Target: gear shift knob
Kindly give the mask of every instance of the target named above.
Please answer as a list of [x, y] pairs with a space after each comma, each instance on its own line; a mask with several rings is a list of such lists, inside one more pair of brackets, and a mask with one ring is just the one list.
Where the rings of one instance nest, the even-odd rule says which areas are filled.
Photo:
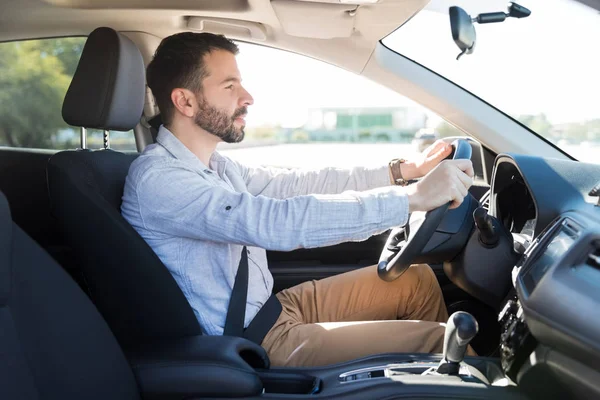
[[438, 370], [439, 373], [457, 374], [459, 369], [459, 365], [463, 360], [468, 345], [478, 331], [478, 324], [475, 318], [469, 313], [459, 311], [452, 314], [449, 318], [446, 326], [443, 351], [444, 358]]

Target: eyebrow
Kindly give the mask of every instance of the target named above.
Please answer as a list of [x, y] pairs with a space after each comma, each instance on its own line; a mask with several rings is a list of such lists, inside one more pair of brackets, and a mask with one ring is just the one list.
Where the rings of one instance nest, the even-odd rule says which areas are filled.
[[222, 84], [230, 82], [234, 82], [238, 83], [242, 81], [238, 78], [233, 76], [229, 76], [220, 83], [221, 84]]

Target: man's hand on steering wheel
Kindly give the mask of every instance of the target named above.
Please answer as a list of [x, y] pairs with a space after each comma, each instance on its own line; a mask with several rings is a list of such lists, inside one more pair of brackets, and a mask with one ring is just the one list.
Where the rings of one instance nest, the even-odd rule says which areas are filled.
[[444, 204], [452, 202], [449, 208], [456, 208], [461, 204], [473, 182], [474, 171], [471, 160], [465, 159], [460, 159], [456, 160], [446, 160], [437, 165], [432, 171], [421, 180], [415, 184], [407, 187], [407, 191], [409, 203], [409, 212], [432, 210]]
[[452, 145], [441, 140], [437, 140], [416, 157], [412, 158], [401, 165], [401, 172], [404, 179], [409, 180], [420, 178], [426, 175], [431, 171], [443, 160], [450, 155], [453, 149]]
[[381, 279], [391, 281], [402, 275], [419, 256], [444, 218], [448, 208], [458, 208], [468, 194], [468, 189], [472, 185], [474, 173], [471, 161], [472, 148], [468, 141], [463, 139], [457, 139], [452, 144], [453, 152], [451, 156], [452, 160], [445, 160], [438, 165], [418, 183], [406, 188], [408, 197], [410, 217], [407, 225], [393, 229], [382, 251], [379, 261], [377, 271]]

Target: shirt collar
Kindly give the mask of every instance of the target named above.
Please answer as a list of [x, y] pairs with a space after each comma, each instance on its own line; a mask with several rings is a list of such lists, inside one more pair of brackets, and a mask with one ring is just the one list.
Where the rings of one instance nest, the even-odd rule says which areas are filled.
[[[156, 139], [156, 142], [163, 147], [174, 157], [195, 167], [199, 167], [203, 170], [207, 170], [207, 166], [203, 164], [201, 160], [192, 152], [168, 129], [163, 125], [161, 125]], [[212, 155], [210, 160], [210, 164], [220, 163], [225, 162], [225, 158], [215, 151]]]

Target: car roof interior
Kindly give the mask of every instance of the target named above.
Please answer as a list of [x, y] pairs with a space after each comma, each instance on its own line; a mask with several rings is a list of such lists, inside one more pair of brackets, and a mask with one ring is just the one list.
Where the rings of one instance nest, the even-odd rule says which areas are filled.
[[317, 1], [307, 0], [225, 0], [221, 1], [167, 0], [35, 0], [9, 1], [3, 0], [0, 21], [0, 40], [60, 36], [85, 35], [100, 26], [108, 26], [122, 33], [142, 33], [160, 38], [185, 30], [221, 33], [232, 38], [310, 55], [357, 73], [361, 72], [370, 58], [378, 40], [390, 33], [426, 5], [427, 0], [385, 0], [375, 4], [346, 4], [333, 0]]

